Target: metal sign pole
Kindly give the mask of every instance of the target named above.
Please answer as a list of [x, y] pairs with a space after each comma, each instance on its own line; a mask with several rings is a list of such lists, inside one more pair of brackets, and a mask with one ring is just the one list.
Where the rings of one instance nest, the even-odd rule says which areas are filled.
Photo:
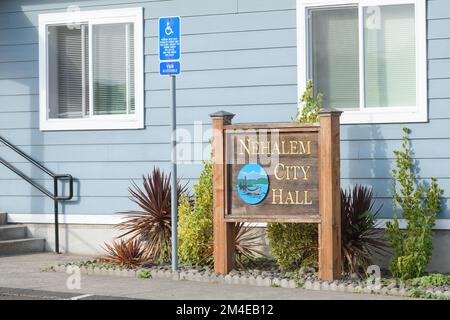
[[177, 167], [176, 160], [177, 162], [176, 147], [177, 143], [176, 142], [176, 76], [172, 75], [171, 78], [170, 92], [172, 97], [171, 110], [172, 117], [171, 122], [172, 136], [171, 134], [172, 156], [172, 163], [171, 186], [171, 217], [172, 225], [171, 223], [172, 239], [172, 271], [177, 271], [178, 267], [178, 238], [177, 229], [178, 213], [177, 202], [178, 198], [177, 177]]
[[176, 75], [180, 74], [181, 67], [180, 62], [180, 17], [163, 17], [159, 19], [159, 49], [160, 71], [160, 75], [164, 76], [169, 74], [171, 82], [170, 86], [171, 102], [171, 127], [172, 131], [171, 136], [171, 159], [172, 163], [171, 180], [171, 242], [172, 270], [177, 272], [178, 266], [178, 236], [177, 231], [178, 211], [178, 185], [177, 180], [176, 131]]

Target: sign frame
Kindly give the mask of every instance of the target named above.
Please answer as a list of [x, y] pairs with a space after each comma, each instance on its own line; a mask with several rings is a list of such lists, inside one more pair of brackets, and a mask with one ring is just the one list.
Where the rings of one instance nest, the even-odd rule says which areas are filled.
[[[231, 271], [235, 264], [235, 235], [237, 222], [268, 222], [291, 223], [317, 223], [319, 234], [319, 277], [324, 280], [334, 280], [340, 278], [342, 272], [340, 186], [340, 116], [342, 112], [334, 109], [321, 109], [319, 113], [320, 124], [304, 126], [292, 123], [288, 124], [248, 124], [232, 125], [231, 121], [234, 115], [225, 111], [221, 111], [211, 114], [213, 129], [213, 218], [214, 240], [214, 266], [215, 272], [225, 274]], [[239, 217], [227, 215], [229, 211], [228, 202], [229, 164], [227, 163], [226, 136], [227, 130], [238, 129], [261, 129], [259, 128], [292, 130], [318, 133], [318, 152], [317, 156], [318, 168], [318, 188], [319, 214], [310, 219], [301, 216], [297, 217], [291, 215], [287, 217], [280, 216], [272, 217], [270, 215], [250, 217]]]
[[[284, 215], [276, 214], [263, 215], [259, 214], [239, 215], [233, 215], [231, 205], [232, 190], [233, 186], [230, 185], [229, 182], [231, 171], [230, 165], [227, 165], [225, 169], [228, 177], [225, 181], [225, 221], [230, 222], [275, 222], [298, 223], [319, 223], [321, 220], [319, 214], [311, 215], [313, 214], [299, 216], [294, 214], [288, 214]], [[276, 129], [280, 134], [289, 133], [303, 133], [311, 135], [317, 135], [317, 141], [319, 134], [319, 126], [315, 125], [310, 125], [300, 126], [294, 123], [280, 123], [278, 124], [235, 124], [225, 125], [224, 128], [225, 146], [224, 144], [225, 159], [229, 159], [231, 154], [228, 148], [229, 144], [227, 142], [228, 139], [227, 134], [235, 134], [244, 133], [248, 129], [257, 130], [261, 129], [266, 130]]]

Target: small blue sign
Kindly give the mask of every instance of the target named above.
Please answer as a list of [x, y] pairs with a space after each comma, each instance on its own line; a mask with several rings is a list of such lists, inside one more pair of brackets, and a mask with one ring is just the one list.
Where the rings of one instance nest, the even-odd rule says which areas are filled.
[[161, 61], [165, 61], [180, 60], [180, 17], [166, 17], [159, 19], [159, 56]]
[[179, 61], [172, 61], [168, 62], [166, 61], [164, 62], [160, 62], [160, 75], [179, 75], [181, 70]]
[[269, 184], [269, 178], [266, 172], [263, 167], [258, 164], [254, 163], [250, 163], [242, 167], [237, 177], [237, 191], [241, 199], [246, 203], [251, 205], [255, 205], [261, 203], [266, 197], [268, 192]]

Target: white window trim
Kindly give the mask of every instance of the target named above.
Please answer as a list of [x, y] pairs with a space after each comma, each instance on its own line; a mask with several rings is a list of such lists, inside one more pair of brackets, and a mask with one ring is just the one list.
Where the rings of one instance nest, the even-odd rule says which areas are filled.
[[[76, 130], [100, 130], [123, 129], [139, 129], [144, 128], [144, 54], [143, 46], [144, 44], [143, 23], [143, 9], [139, 7], [137, 8], [126, 8], [90, 11], [51, 13], [39, 15], [39, 125], [41, 131]], [[48, 102], [49, 104], [47, 92], [49, 88], [47, 40], [47, 28], [49, 25], [69, 23], [75, 23], [77, 22], [88, 22], [90, 27], [92, 24], [107, 23], [123, 23], [128, 22], [134, 24], [134, 45], [135, 59], [134, 63], [135, 77], [135, 113], [127, 115], [117, 115], [95, 116], [90, 118], [68, 119], [47, 119]]]
[[[360, 13], [359, 23], [362, 24], [361, 7], [368, 6], [406, 4], [415, 4], [416, 33], [416, 106], [408, 107], [362, 108], [361, 105], [359, 110], [344, 111], [341, 117], [341, 124], [380, 123], [395, 123], [428, 122], [428, 96], [427, 55], [426, 18], [426, 0], [297, 0], [297, 50], [298, 72], [298, 102], [306, 87], [307, 77], [307, 50], [306, 45], [307, 41], [306, 10], [310, 8], [326, 6], [358, 5]], [[363, 49], [362, 32], [360, 32], [360, 39], [359, 44], [360, 56]], [[360, 79], [364, 79], [364, 68], [361, 68], [363, 61], [360, 59]], [[302, 108], [299, 102], [299, 108]]]

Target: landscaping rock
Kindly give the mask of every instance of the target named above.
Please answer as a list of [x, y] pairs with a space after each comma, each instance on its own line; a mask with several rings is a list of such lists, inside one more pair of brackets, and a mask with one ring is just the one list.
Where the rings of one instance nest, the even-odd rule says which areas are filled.
[[267, 277], [266, 277], [264, 278], [263, 278], [262, 282], [262, 286], [269, 287], [271, 286], [272, 282], [271, 278]]
[[397, 288], [392, 288], [389, 290], [389, 294], [396, 296], [398, 295], [399, 291], [399, 289]]
[[355, 291], [355, 287], [351, 284], [350, 284], [346, 286], [346, 291], [352, 293], [356, 292]]
[[404, 288], [400, 288], [398, 291], [398, 295], [401, 296], [406, 296], [408, 295], [408, 291]]
[[235, 284], [240, 284], [241, 278], [241, 276], [237, 274], [233, 276], [232, 277], [232, 283]]
[[272, 286], [279, 287], [281, 286], [281, 279], [279, 278], [273, 278], [272, 281]]
[[343, 292], [347, 291], [346, 290], [346, 285], [343, 283], [342, 283], [338, 285], [338, 291]]
[[172, 280], [179, 280], [180, 278], [180, 272], [176, 271], [174, 272], [172, 272], [171, 277]]
[[218, 274], [217, 276], [216, 274], [216, 281], [219, 283], [224, 283], [224, 276], [222, 274]]
[[228, 274], [228, 276], [227, 274], [224, 278], [224, 283], [229, 284], [233, 283], [232, 282], [232, 276]]
[[280, 287], [285, 288], [289, 288], [289, 281], [286, 279], [281, 279], [280, 283]]
[[330, 284], [327, 282], [325, 281], [321, 283], [321, 290], [326, 290], [326, 291], [330, 290]]
[[391, 282], [387, 287], [388, 289], [392, 289], [397, 288], [397, 284], [395, 282]]
[[289, 280], [288, 283], [288, 288], [296, 288], [297, 286], [297, 284], [295, 280]]
[[170, 270], [166, 270], [164, 273], [164, 278], [169, 279], [173, 278], [172, 277], [172, 271]]
[[313, 288], [313, 284], [312, 282], [308, 280], [308, 281], [305, 282], [304, 287], [306, 289], [311, 290]]
[[332, 291], [337, 291], [338, 289], [338, 288], [337, 284], [333, 282], [334, 283], [332, 283], [329, 285], [329, 289]]

